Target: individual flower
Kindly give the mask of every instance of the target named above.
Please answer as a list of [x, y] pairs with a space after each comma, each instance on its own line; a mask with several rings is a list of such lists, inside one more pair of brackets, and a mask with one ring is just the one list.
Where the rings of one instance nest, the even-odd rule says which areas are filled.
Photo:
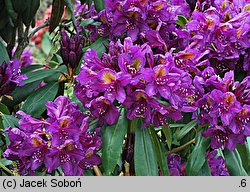
[[167, 159], [169, 171], [170, 176], [185, 176], [186, 174], [185, 170], [186, 164], [187, 163], [181, 163], [181, 159], [180, 155], [176, 154], [172, 154], [168, 155]]
[[101, 96], [97, 98], [92, 100], [87, 106], [89, 109], [91, 113], [94, 118], [98, 118], [99, 121], [98, 122], [100, 126], [107, 124], [108, 125], [112, 125], [116, 123], [118, 119], [119, 115], [118, 109], [114, 106], [112, 102], [105, 97], [103, 96]]
[[136, 118], [144, 118], [146, 122], [145, 123], [143, 126], [144, 127], [150, 124], [152, 113], [152, 109], [156, 110], [163, 114], [167, 112], [160, 104], [159, 102], [152, 98], [147, 95], [145, 91], [139, 89], [137, 90], [129, 96], [127, 98], [123, 104], [128, 110], [127, 114], [127, 118], [130, 120], [132, 120]]
[[217, 126], [210, 126], [203, 134], [204, 137], [210, 137], [211, 139], [211, 147], [214, 149], [222, 148], [222, 149], [226, 148], [232, 151], [233, 150], [235, 149], [237, 144], [243, 144], [246, 138], [247, 137], [242, 134], [235, 134], [229, 129], [225, 127], [216, 125]]
[[217, 157], [218, 152], [215, 150], [211, 150], [213, 151], [207, 151], [206, 156], [207, 161], [210, 168], [211, 174], [213, 176], [230, 176], [228, 171], [226, 167], [225, 160], [222, 156], [219, 156]]
[[127, 85], [131, 82], [131, 75], [129, 74], [125, 74], [121, 72], [117, 73], [114, 71], [106, 68], [98, 72], [97, 77], [98, 75], [98, 80], [96, 84], [92, 86], [94, 90], [98, 91], [99, 92], [104, 92], [104, 96], [112, 102], [116, 99], [121, 103], [123, 103], [124, 102], [126, 98], [126, 94], [124, 88]]
[[21, 68], [20, 61], [16, 59], [14, 59], [8, 63], [4, 61], [0, 67], [0, 96], [9, 94], [14, 90], [16, 86], [22, 86], [24, 85], [23, 81], [29, 78], [26, 75], [22, 74], [20, 70]]

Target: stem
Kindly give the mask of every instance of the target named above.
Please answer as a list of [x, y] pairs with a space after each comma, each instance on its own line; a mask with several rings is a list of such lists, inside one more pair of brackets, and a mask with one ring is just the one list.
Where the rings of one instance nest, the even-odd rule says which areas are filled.
[[7, 172], [12, 175], [13, 175], [15, 174], [11, 171], [4, 165], [0, 162], [0, 167]]
[[30, 23], [26, 28], [24, 33], [22, 41], [19, 43], [16, 50], [13, 58], [20, 59], [20, 58], [22, 54], [24, 49], [28, 46], [29, 42], [28, 37], [27, 39], [28, 35], [30, 26]]
[[93, 166], [94, 171], [97, 176], [102, 176], [102, 174], [98, 166]]
[[195, 139], [193, 139], [183, 145], [179, 147], [175, 148], [170, 151], [168, 151], [167, 150], [166, 155], [170, 155], [169, 154], [178, 152], [182, 150], [188, 146], [195, 143]]
[[42, 24], [40, 25], [36, 28], [28, 35], [28, 39], [32, 38], [31, 37], [35, 35], [35, 33], [36, 33], [41, 29], [45, 28], [45, 27], [49, 26], [49, 20], [47, 20]]
[[23, 27], [23, 23], [21, 18], [19, 18], [18, 21], [18, 29], [17, 27], [18, 31], [18, 43], [19, 45], [22, 41], [24, 37], [23, 36], [24, 31], [22, 30], [24, 30]]

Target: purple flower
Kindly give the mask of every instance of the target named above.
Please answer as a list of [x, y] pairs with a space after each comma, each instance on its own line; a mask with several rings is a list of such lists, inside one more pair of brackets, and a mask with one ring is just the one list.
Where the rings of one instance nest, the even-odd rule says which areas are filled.
[[14, 90], [16, 86], [22, 86], [25, 84], [21, 81], [28, 79], [28, 77], [20, 72], [21, 67], [20, 62], [19, 60], [15, 59], [12, 61], [11, 61], [8, 63], [4, 61], [0, 67], [0, 96], [7, 94], [9, 94]]
[[[145, 21], [146, 15], [146, 9], [147, 1], [132, 1], [134, 0], [121, 1], [111, 2], [108, 0], [105, 2], [107, 7], [108, 12], [112, 12], [113, 13], [111, 27], [112, 25], [112, 34], [117, 37], [127, 32], [127, 36], [131, 37], [132, 41], [136, 41], [140, 32], [145, 32], [148, 28], [148, 27]], [[110, 5], [113, 4], [114, 2], [114, 5]]]
[[21, 56], [20, 60], [20, 64], [21, 68], [26, 67], [31, 65], [33, 61], [32, 56], [32, 52], [24, 50], [24, 51]]
[[23, 112], [24, 111], [19, 111], [15, 114], [21, 115], [22, 116], [20, 120], [19, 121], [20, 129], [24, 131], [26, 134], [30, 134], [36, 132], [42, 132], [42, 128], [46, 125], [48, 125], [48, 123], [44, 121], [39, 120], [34, 118], [30, 115]]
[[144, 118], [146, 122], [143, 126], [144, 127], [150, 124], [151, 118], [152, 113], [151, 108], [156, 110], [163, 114], [167, 112], [155, 99], [151, 98], [147, 95], [145, 91], [139, 89], [137, 90], [129, 96], [127, 98], [124, 103], [124, 105], [128, 110], [127, 114], [127, 118], [130, 120], [132, 120], [136, 118]]
[[226, 167], [225, 160], [222, 156], [216, 157], [218, 152], [215, 150], [211, 151], [208, 151], [206, 154], [206, 158], [208, 162], [209, 168], [210, 166], [211, 175], [214, 176], [230, 176], [228, 171]]
[[126, 38], [124, 41], [124, 46], [125, 52], [119, 55], [118, 60], [118, 64], [120, 68], [120, 69], [123, 73], [127, 73], [132, 75], [133, 77], [137, 75], [143, 68], [145, 65], [145, 58], [143, 54], [140, 46], [134, 45], [133, 44], [130, 38]]
[[186, 163], [181, 163], [181, 159], [180, 155], [176, 154], [171, 154], [169, 155], [168, 155], [167, 159], [169, 171], [170, 176], [184, 176], [186, 175], [185, 170]]
[[243, 79], [241, 83], [234, 83], [236, 84], [236, 88], [234, 92], [235, 95], [238, 101], [239, 101], [243, 104], [247, 104], [250, 105], [250, 76], [247, 76], [247, 77]]
[[232, 151], [233, 150], [237, 147], [236, 146], [238, 143], [243, 144], [246, 138], [243, 134], [235, 134], [229, 129], [222, 126], [216, 126], [218, 125], [210, 127], [203, 133], [204, 138], [205, 137], [210, 137], [211, 139], [211, 147], [214, 149], [222, 148], [222, 149], [226, 148]]
[[98, 76], [98, 80], [97, 84], [92, 86], [93, 89], [99, 92], [104, 92], [104, 96], [112, 102], [116, 99], [121, 103], [123, 103], [124, 102], [126, 98], [126, 94], [124, 88], [127, 85], [131, 82], [131, 75], [129, 74], [125, 74], [121, 72], [117, 73], [114, 71], [106, 68], [106, 69], [101, 70], [97, 75]]
[[87, 106], [90, 110], [92, 115], [94, 118], [98, 118], [99, 121], [98, 122], [100, 126], [105, 125], [103, 124], [111, 125], [115, 124], [117, 122], [119, 115], [118, 109], [113, 105], [111, 101], [106, 98], [102, 96], [92, 100]]
[[213, 115], [219, 116], [221, 120], [223, 125], [225, 126], [229, 125], [234, 116], [241, 110], [241, 106], [239, 102], [237, 101], [235, 96], [234, 94], [230, 92], [222, 93], [221, 91], [217, 90], [213, 90], [211, 93], [211, 95], [214, 101], [215, 101], [215, 105], [217, 105], [218, 109], [216, 112], [214, 111], [215, 114]]
[[233, 133], [234, 132], [236, 134], [244, 134], [246, 136], [250, 136], [250, 106], [248, 105], [243, 105], [242, 109], [239, 113], [234, 116], [234, 118], [229, 126]]

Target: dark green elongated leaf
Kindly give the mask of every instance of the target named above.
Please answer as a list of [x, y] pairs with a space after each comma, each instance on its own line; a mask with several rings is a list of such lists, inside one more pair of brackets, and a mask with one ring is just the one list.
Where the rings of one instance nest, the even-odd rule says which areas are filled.
[[107, 175], [111, 175], [114, 170], [116, 165], [117, 165], [119, 160], [121, 156], [123, 143], [125, 135], [127, 132], [128, 125], [128, 121], [126, 117], [125, 109], [121, 109], [121, 114], [116, 125], [110, 126], [106, 126], [102, 127], [102, 154], [103, 164], [106, 176]]
[[163, 147], [159, 140], [159, 139], [154, 129], [152, 128], [150, 128], [151, 137], [154, 147], [155, 152], [156, 152], [158, 164], [163, 175], [164, 176], [169, 176], [169, 172], [167, 163], [167, 159], [163, 149]]
[[101, 56], [102, 52], [105, 52], [106, 50], [105, 46], [103, 45], [107, 45], [109, 41], [107, 40], [109, 39], [105, 38], [100, 37], [99, 39], [89, 46], [83, 49], [85, 50], [82, 51], [86, 52], [87, 48], [88, 50], [89, 48], [97, 51], [99, 57]]
[[3, 62], [4, 61], [9, 62], [9, 57], [6, 49], [2, 42], [0, 40], [0, 66]]
[[31, 71], [35, 71], [35, 70], [39, 69], [43, 70], [42, 67], [43, 69], [43, 65], [41, 64], [33, 64], [31, 65], [30, 65], [21, 69], [21, 72], [25, 74], [31, 72]]
[[7, 106], [2, 103], [0, 103], [0, 113], [1, 111], [4, 115], [5, 114], [9, 115], [10, 114]]
[[16, 87], [14, 91], [9, 95], [12, 96], [13, 100], [8, 99], [7, 97], [3, 97], [3, 98], [2, 102], [7, 105], [7, 106], [12, 107], [20, 103], [26, 99], [38, 86], [41, 82], [41, 80], [38, 80], [20, 87]]
[[1, 114], [3, 120], [3, 124], [4, 128], [8, 128], [6, 127], [11, 126], [13, 128], [19, 125], [18, 123], [19, 119], [16, 118], [11, 115]]
[[38, 70], [33, 72], [29, 72], [25, 74], [28, 76], [28, 79], [22, 82], [26, 83], [24, 84], [30, 84], [28, 83], [34, 82], [38, 80], [41, 80], [47, 77], [55, 75], [56, 73], [60, 73], [59, 72], [54, 70], [48, 69], [46, 70]]
[[226, 166], [231, 176], [247, 176], [246, 170], [244, 168], [242, 164], [242, 161], [240, 156], [236, 148], [234, 151], [230, 151], [227, 149], [226, 149], [223, 151], [226, 163]]
[[207, 161], [206, 159], [202, 167], [198, 173], [197, 175], [200, 176], [211, 176], [211, 173], [210, 168]]
[[45, 86], [37, 90], [30, 95], [26, 100], [21, 109], [25, 112], [35, 117], [38, 117], [45, 111], [46, 107], [45, 105], [47, 101], [50, 101], [54, 99], [57, 93], [58, 89], [58, 82], [52, 82], [50, 83], [49, 83]]
[[135, 137], [135, 145], [134, 154], [135, 172], [136, 176], [156, 176], [158, 175], [158, 171], [157, 158], [154, 149], [150, 134], [148, 128], [141, 128], [142, 122], [141, 118], [140, 120], [139, 118], [138, 123], [136, 128]]
[[23, 23], [27, 26], [30, 24], [31, 24], [32, 19], [34, 18], [37, 11], [40, 5], [40, 0], [26, 0], [26, 8], [24, 12], [22, 14]]
[[205, 162], [206, 151], [209, 145], [210, 141], [210, 139], [209, 138], [205, 138], [199, 133], [197, 137], [195, 139], [195, 146], [191, 154], [188, 159], [186, 167], [186, 171], [187, 175], [191, 176], [195, 176], [198, 175], [198, 174]]
[[241, 145], [239, 144], [237, 145], [237, 149], [241, 158], [242, 162], [242, 164], [244, 168], [248, 174], [249, 176], [250, 174], [250, 150], [247, 142], [246, 140], [245, 144]]
[[49, 32], [52, 33], [58, 25], [60, 23], [64, 10], [64, 1], [60, 0], [53, 0], [52, 7], [52, 11], [50, 19], [50, 23]]
[[177, 140], [181, 140], [184, 136], [192, 130], [197, 124], [198, 123], [197, 120], [194, 120], [192, 121], [187, 124], [182, 128], [181, 127], [180, 131], [176, 134]]
[[166, 139], [167, 144], [169, 149], [171, 149], [172, 143], [172, 132], [170, 128], [165, 126], [164, 127], [163, 125], [162, 130]]
[[104, 9], [105, 9], [105, 4], [104, 0], [94, 0], [95, 9], [99, 12], [100, 11]]

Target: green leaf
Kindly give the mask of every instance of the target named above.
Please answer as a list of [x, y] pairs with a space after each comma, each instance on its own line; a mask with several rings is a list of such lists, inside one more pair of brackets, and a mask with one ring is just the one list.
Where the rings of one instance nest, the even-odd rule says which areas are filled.
[[172, 136], [172, 132], [170, 128], [168, 127], [163, 126], [162, 129], [164, 135], [166, 139], [167, 144], [169, 149], [171, 149], [172, 143], [172, 138], [173, 140]]
[[52, 101], [55, 97], [57, 93], [58, 89], [58, 82], [53, 82], [49, 83], [45, 86], [41, 88], [40, 88], [31, 94], [26, 100], [21, 109], [22, 110], [27, 113], [32, 115], [34, 117], [38, 117], [45, 111], [46, 107], [45, 105], [47, 101]]
[[206, 159], [202, 167], [198, 173], [197, 175], [200, 176], [211, 176], [211, 173], [210, 168], [207, 161]]
[[25, 74], [30, 72], [33, 71], [40, 69], [40, 70], [44, 70], [43, 67], [45, 67], [41, 64], [34, 64], [30, 65], [26, 67], [21, 68], [21, 72]]
[[60, 23], [64, 10], [64, 2], [61, 0], [53, 0], [52, 7], [52, 11], [50, 19], [50, 23], [49, 32], [52, 33], [58, 25]]
[[139, 118], [137, 125], [135, 135], [135, 143], [134, 156], [135, 172], [136, 176], [156, 176], [158, 175], [158, 171], [157, 158], [154, 149], [150, 134], [148, 128], [141, 128], [142, 122], [141, 118], [140, 120]]
[[234, 151], [231, 151], [227, 149], [226, 149], [223, 151], [226, 163], [226, 166], [231, 176], [247, 176], [246, 170], [244, 168], [242, 164], [242, 161], [240, 156], [236, 148]]
[[105, 4], [104, 0], [94, 0], [95, 9], [99, 12], [100, 11], [106, 8], [105, 5]]
[[249, 176], [250, 174], [250, 151], [247, 140], [245, 143], [246, 144], [241, 145], [239, 144], [237, 145], [237, 149], [241, 158], [242, 162], [242, 164], [244, 168], [248, 174]]
[[0, 111], [1, 113], [9, 115], [10, 113], [7, 106], [2, 103], [0, 103]]
[[165, 176], [169, 176], [169, 172], [167, 163], [167, 159], [165, 153], [163, 149], [163, 146], [159, 140], [159, 138], [156, 133], [154, 129], [152, 128], [150, 128], [151, 138], [154, 146], [154, 150], [156, 153], [157, 157], [157, 161], [161, 171], [164, 177]]
[[26, 8], [24, 12], [22, 14], [23, 23], [27, 26], [31, 23], [32, 19], [34, 18], [37, 11], [40, 5], [40, 0], [26, 0], [25, 2]]
[[4, 61], [9, 62], [9, 57], [6, 49], [1, 40], [0, 43], [0, 66], [3, 62]]
[[177, 140], [181, 140], [184, 136], [192, 130], [197, 124], [198, 123], [197, 120], [194, 120], [192, 121], [187, 124], [176, 133]]
[[28, 83], [34, 82], [38, 80], [41, 80], [45, 78], [50, 76], [54, 76], [56, 73], [60, 73], [59, 72], [54, 70], [48, 69], [44, 70], [38, 70], [33, 72], [29, 72], [25, 74], [28, 76], [28, 79], [23, 81], [25, 84], [30, 84]]
[[19, 119], [16, 118], [11, 115], [1, 114], [3, 121], [3, 123], [4, 129], [8, 127], [9, 126], [11, 126], [13, 128], [18, 126], [19, 124], [18, 125]]
[[5, 166], [7, 166], [12, 165], [13, 161], [11, 161], [5, 158], [1, 159], [0, 158], [0, 163], [1, 163]]
[[206, 151], [209, 145], [210, 141], [210, 139], [209, 138], [205, 138], [199, 133], [195, 140], [195, 146], [191, 154], [188, 159], [186, 167], [186, 171], [187, 175], [191, 176], [195, 176], [198, 175], [199, 172], [203, 166], [205, 162]]
[[107, 38], [104, 38], [100, 37], [100, 38], [89, 46], [87, 47], [85, 47], [83, 51], [86, 52], [89, 48], [97, 51], [99, 57], [101, 56], [102, 52], [105, 52], [106, 50], [105, 46], [103, 45], [107, 45], [109, 42]]
[[85, 19], [80, 22], [80, 26], [84, 27], [94, 23], [95, 21], [91, 18], [87, 19]]
[[116, 125], [102, 127], [102, 155], [103, 165], [105, 172], [106, 175], [111, 175], [114, 170], [116, 165], [117, 165], [120, 158], [121, 157], [122, 149], [124, 138], [127, 132], [128, 126], [128, 120], [124, 109], [121, 109], [121, 114], [116, 124]]
[[52, 43], [48, 32], [46, 32], [43, 36], [42, 40], [41, 44], [42, 42], [42, 51], [48, 56], [50, 53], [52, 47]]
[[18, 104], [25, 100], [38, 86], [41, 82], [41, 80], [38, 80], [20, 87], [16, 87], [14, 91], [9, 95], [12, 96], [13, 100], [6, 98], [8, 97], [3, 97], [3, 98], [2, 102], [8, 106], [11, 107], [13, 107]]
[[183, 27], [187, 24], [188, 20], [187, 19], [184, 15], [178, 15], [178, 20], [176, 21], [176, 25], [177, 24]]

